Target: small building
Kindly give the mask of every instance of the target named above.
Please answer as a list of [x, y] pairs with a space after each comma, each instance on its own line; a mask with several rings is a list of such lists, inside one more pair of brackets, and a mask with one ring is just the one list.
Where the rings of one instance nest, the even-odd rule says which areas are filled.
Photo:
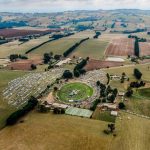
[[118, 117], [116, 116], [118, 116], [118, 112], [116, 111], [111, 111], [111, 115], [114, 116]]
[[68, 58], [67, 59], [59, 61], [55, 66], [58, 67], [62, 66], [64, 64], [69, 64], [71, 60], [72, 59]]
[[115, 104], [109, 103], [105, 103], [103, 104], [99, 104], [98, 107], [99, 108], [103, 110], [117, 111], [118, 110], [118, 106]]
[[65, 104], [55, 103], [53, 103], [52, 106], [54, 108], [67, 109], [69, 106]]
[[118, 92], [118, 96], [124, 96], [126, 94], [123, 92]]

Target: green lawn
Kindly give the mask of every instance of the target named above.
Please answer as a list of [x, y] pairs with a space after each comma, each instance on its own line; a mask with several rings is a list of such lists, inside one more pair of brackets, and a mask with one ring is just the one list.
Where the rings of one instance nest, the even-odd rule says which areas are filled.
[[87, 85], [83, 83], [79, 83], [77, 82], [75, 83], [70, 83], [65, 85], [57, 92], [57, 96], [58, 96], [60, 100], [64, 101], [73, 100], [84, 100], [89, 97], [92, 96], [93, 92], [93, 89]]
[[138, 92], [140, 96], [146, 97], [150, 99], [150, 88], [145, 88], [143, 89], [139, 89]]
[[2, 71], [1, 69], [0, 74], [0, 128], [1, 128], [5, 125], [5, 121], [8, 116], [16, 109], [8, 105], [6, 101], [3, 100], [2, 92], [5, 88], [6, 87], [7, 87], [8, 82], [18, 77], [22, 76], [28, 72], [18, 71]]
[[111, 116], [110, 111], [102, 111], [97, 108], [93, 114], [92, 118], [98, 120], [109, 122], [111, 122], [115, 123], [116, 117], [115, 116]]
[[104, 56], [104, 52], [108, 44], [108, 41], [102, 41], [98, 39], [92, 39], [88, 40], [83, 43], [78, 47], [76, 49], [70, 56], [71, 57], [76, 56], [85, 58], [88, 57], [95, 59], [102, 59]]

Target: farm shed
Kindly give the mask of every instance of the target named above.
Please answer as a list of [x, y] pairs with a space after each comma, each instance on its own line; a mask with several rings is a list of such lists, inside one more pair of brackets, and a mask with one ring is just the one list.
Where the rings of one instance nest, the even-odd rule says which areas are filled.
[[98, 109], [99, 108], [103, 110], [118, 110], [118, 108], [116, 104], [105, 103], [103, 104], [98, 105]]
[[118, 116], [118, 112], [116, 111], [111, 111], [111, 115], [114, 116]]
[[62, 66], [64, 64], [70, 63], [71, 59], [69, 58], [66, 59], [61, 61], [56, 64], [55, 66], [58, 67]]

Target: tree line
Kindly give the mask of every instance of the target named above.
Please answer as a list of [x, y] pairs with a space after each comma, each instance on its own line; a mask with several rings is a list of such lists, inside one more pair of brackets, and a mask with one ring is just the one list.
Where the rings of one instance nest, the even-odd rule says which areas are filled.
[[89, 36], [88, 38], [83, 39], [79, 42], [74, 44], [73, 46], [66, 50], [63, 54], [64, 57], [66, 57], [76, 49], [79, 45], [87, 40], [89, 40]]
[[28, 57], [23, 55], [17, 54], [11, 54], [9, 57], [10, 61], [14, 62], [15, 61], [18, 59], [28, 59]]
[[27, 53], [24, 54], [27, 54], [42, 46], [50, 42], [63, 38], [63, 37], [67, 37], [72, 35], [75, 33], [69, 33], [66, 35], [60, 35], [62, 34], [57, 35], [53, 35], [52, 38], [54, 39], [51, 39], [36, 46], [32, 48], [25, 52]]
[[6, 125], [13, 125], [22, 117], [26, 115], [29, 111], [33, 110], [34, 107], [38, 104], [38, 100], [34, 97], [31, 97], [27, 104], [22, 108], [18, 110], [17, 111], [12, 113], [8, 118], [6, 121]]
[[139, 43], [138, 39], [135, 39], [134, 48], [134, 52], [135, 56], [139, 57], [140, 56], [140, 52]]
[[92, 38], [97, 39], [101, 34], [101, 32], [96, 32], [96, 35]]

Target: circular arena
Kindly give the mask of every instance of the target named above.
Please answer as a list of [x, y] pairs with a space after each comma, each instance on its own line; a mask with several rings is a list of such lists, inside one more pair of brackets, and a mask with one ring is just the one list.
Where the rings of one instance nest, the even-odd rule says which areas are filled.
[[57, 93], [57, 97], [60, 98], [58, 99], [64, 102], [80, 102], [87, 99], [93, 95], [93, 88], [86, 84], [81, 82], [73, 82], [75, 83], [70, 83], [63, 85]]

